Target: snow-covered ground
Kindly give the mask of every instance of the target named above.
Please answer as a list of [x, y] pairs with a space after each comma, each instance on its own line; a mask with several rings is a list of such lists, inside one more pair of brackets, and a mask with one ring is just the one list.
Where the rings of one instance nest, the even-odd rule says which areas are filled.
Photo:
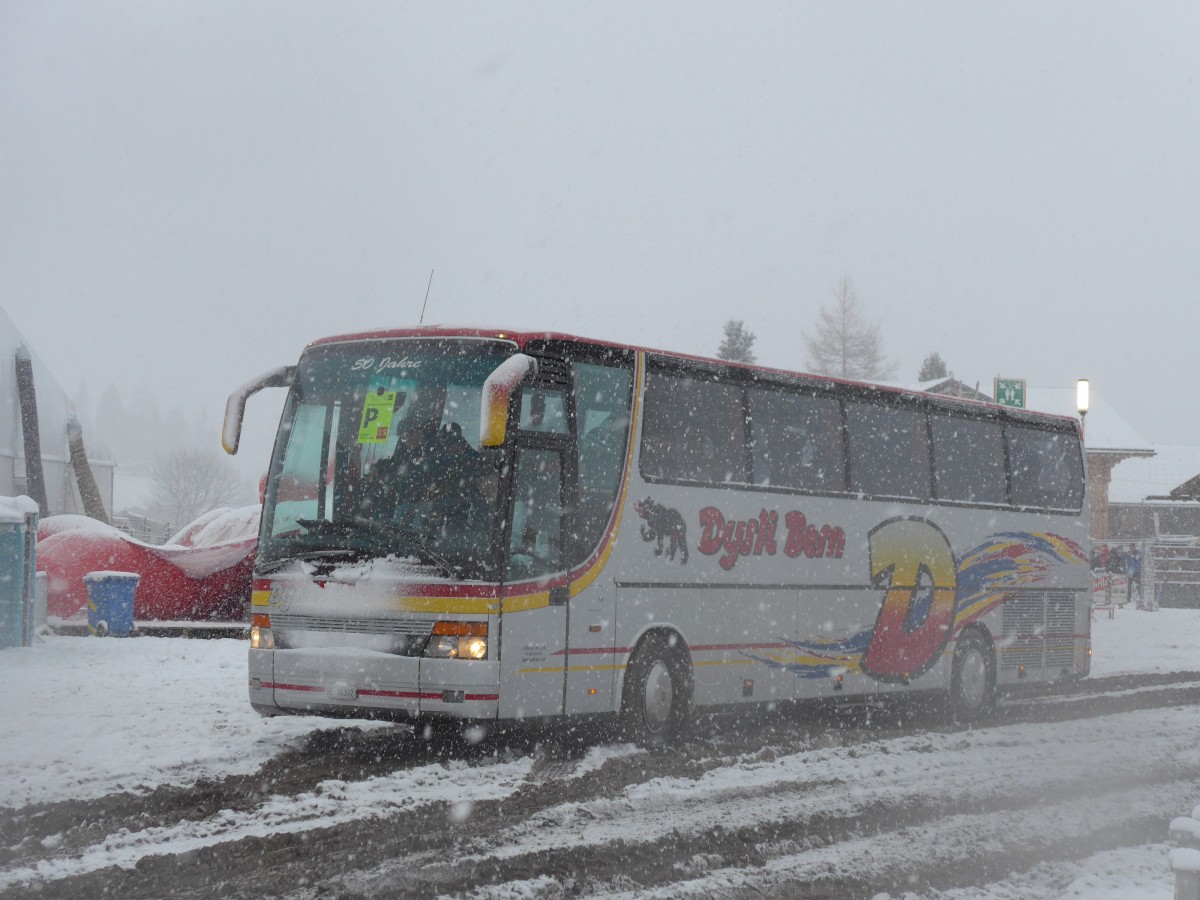
[[[158, 785], [187, 785], [201, 778], [250, 772], [315, 730], [346, 726], [346, 721], [286, 717], [262, 719], [250, 709], [246, 699], [246, 646], [242, 641], [169, 638], [108, 639], [49, 636], [35, 646], [0, 651], [0, 682], [5, 686], [0, 741], [0, 806], [12, 808], [55, 800], [97, 797], [119, 791], [144, 792]], [[1119, 608], [1114, 619], [1098, 618], [1093, 624], [1094, 676], [1200, 669], [1200, 611], [1164, 609], [1154, 613]], [[479, 783], [451, 762], [406, 769], [386, 778], [313, 794], [312, 809], [300, 811], [294, 799], [276, 809], [267, 803], [241, 821], [224, 823], [221, 839], [288, 829], [295, 819], [307, 827], [361, 814], [356, 792], [369, 790], [377, 807], [383, 790], [392, 795], [391, 810], [438, 800], [456, 803], [464, 796], [464, 782]], [[1171, 898], [1173, 889], [1164, 843], [1106, 853], [1072, 867], [1073, 885], [1062, 897], [1113, 898]], [[955, 900], [1028, 897], [1033, 872], [983, 888], [937, 894]], [[528, 758], [501, 763], [514, 769], [509, 780], [493, 769], [495, 790], [515, 789], [532, 763]], [[637, 752], [628, 746], [594, 748], [581, 765], [596, 766], [608, 756]], [[1179, 809], [1162, 810], [1165, 817], [1187, 814], [1200, 797], [1183, 799]], [[207, 843], [203, 834], [180, 834], [181, 845]], [[21, 882], [19, 873], [0, 873], [0, 888]], [[116, 847], [111, 862], [137, 862], [135, 846], [124, 858]], [[362, 727], [387, 727], [363, 722]]]

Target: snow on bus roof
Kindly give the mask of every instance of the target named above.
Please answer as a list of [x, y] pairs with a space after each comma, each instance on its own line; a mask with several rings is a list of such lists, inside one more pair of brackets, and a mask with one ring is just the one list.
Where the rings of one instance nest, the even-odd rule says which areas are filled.
[[1071, 416], [1052, 413], [1018, 410], [988, 402], [929, 393], [911, 385], [874, 381], [862, 381], [770, 366], [723, 360], [719, 358], [643, 346], [549, 330], [530, 330], [433, 324], [395, 328], [381, 328], [320, 338], [308, 343], [310, 347], [346, 342], [418, 337], [451, 337], [486, 338], [510, 341], [522, 350], [530, 342], [536, 340], [581, 342], [617, 349], [645, 352], [659, 356], [709, 365], [736, 368], [835, 385], [841, 385], [860, 390], [932, 399], [941, 405], [960, 406], [977, 410], [990, 410], [1021, 418], [1075, 420]]

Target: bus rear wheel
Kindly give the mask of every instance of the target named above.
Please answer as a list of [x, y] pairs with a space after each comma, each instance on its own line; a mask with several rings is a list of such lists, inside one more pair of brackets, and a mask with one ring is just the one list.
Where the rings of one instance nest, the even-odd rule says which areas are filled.
[[639, 645], [627, 670], [622, 699], [622, 719], [626, 732], [637, 742], [644, 745], [661, 745], [678, 739], [684, 731], [689, 718], [692, 700], [692, 684], [684, 653], [672, 647], [666, 637], [652, 633]]
[[994, 710], [996, 696], [996, 665], [994, 651], [989, 641], [977, 631], [971, 630], [961, 635], [958, 639], [953, 659], [950, 695], [950, 712], [955, 721], [965, 723], [979, 722]]

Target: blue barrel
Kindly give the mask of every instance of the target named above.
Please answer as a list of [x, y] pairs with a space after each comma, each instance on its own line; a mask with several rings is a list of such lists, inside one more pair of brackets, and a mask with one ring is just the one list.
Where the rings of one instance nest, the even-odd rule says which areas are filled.
[[104, 571], [89, 573], [82, 578], [88, 594], [88, 626], [90, 635], [126, 637], [133, 632], [134, 599], [140, 575], [127, 572]]

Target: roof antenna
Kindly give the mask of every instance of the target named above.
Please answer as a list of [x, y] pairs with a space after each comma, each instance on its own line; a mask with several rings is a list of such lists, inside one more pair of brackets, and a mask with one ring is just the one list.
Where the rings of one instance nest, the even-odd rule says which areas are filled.
[[419, 325], [423, 324], [423, 320], [428, 299], [430, 289], [434, 272], [432, 268], [429, 280], [425, 296], [423, 303], [419, 321]]

